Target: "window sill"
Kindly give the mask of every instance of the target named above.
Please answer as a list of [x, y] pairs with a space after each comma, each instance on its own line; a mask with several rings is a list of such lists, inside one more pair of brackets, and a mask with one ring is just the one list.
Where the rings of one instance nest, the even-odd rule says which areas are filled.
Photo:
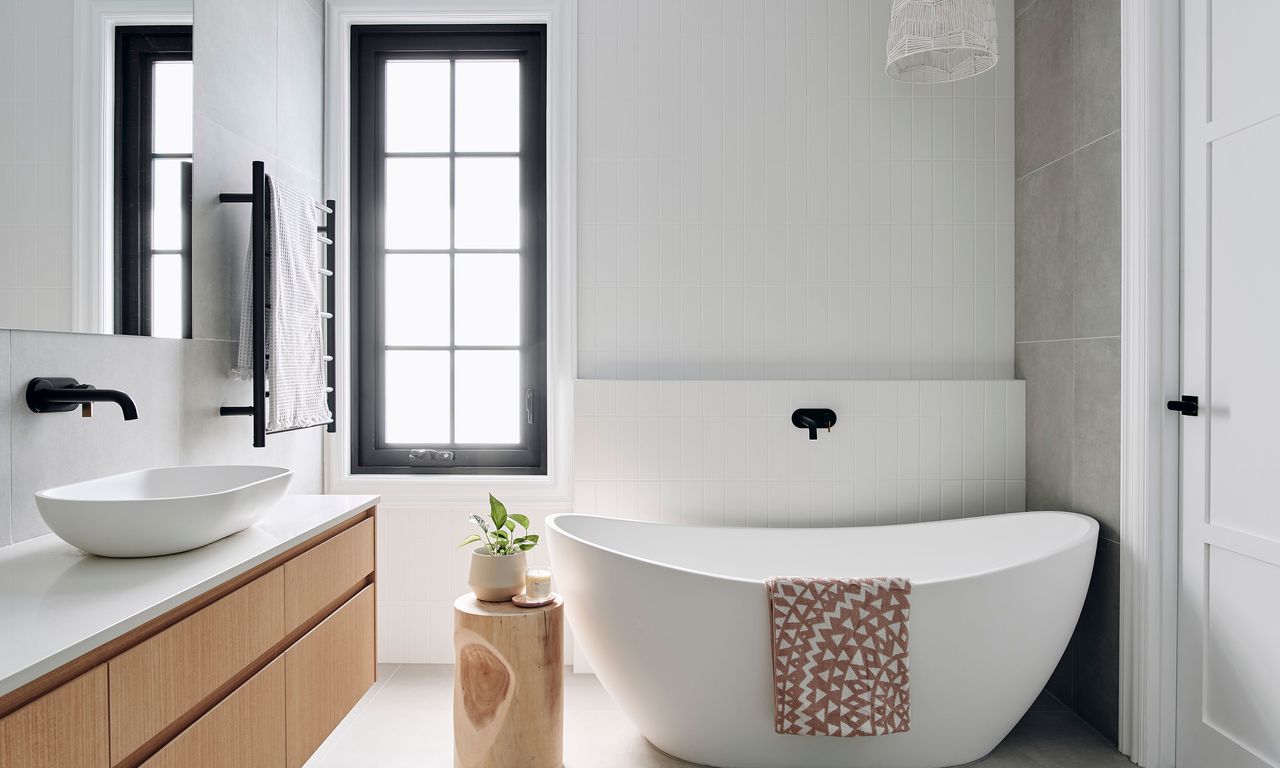
[[389, 504], [403, 504], [424, 507], [452, 507], [473, 502], [491, 492], [509, 502], [526, 506], [563, 509], [572, 505], [572, 483], [566, 478], [557, 479], [554, 475], [503, 475], [485, 474], [469, 475], [365, 474], [347, 474], [326, 482], [325, 491], [332, 494], [378, 494]]

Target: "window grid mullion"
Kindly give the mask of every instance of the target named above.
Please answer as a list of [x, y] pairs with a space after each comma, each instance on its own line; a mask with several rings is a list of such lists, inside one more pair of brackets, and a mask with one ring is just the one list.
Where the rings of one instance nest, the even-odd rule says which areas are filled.
[[449, 162], [450, 166], [450, 237], [449, 272], [450, 288], [450, 349], [449, 353], [450, 361], [450, 443], [457, 444], [456, 425], [456, 392], [457, 388], [456, 369], [456, 171], [456, 59], [450, 57], [450, 92], [449, 96], [450, 130]]

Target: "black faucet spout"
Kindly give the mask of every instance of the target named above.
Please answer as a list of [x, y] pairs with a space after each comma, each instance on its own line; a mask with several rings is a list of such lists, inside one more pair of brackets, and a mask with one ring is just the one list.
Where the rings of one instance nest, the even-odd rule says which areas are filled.
[[793, 426], [808, 430], [808, 439], [817, 440], [817, 432], [819, 428], [830, 430], [836, 422], [836, 415], [833, 410], [826, 408], [802, 408], [794, 411], [792, 415]]
[[82, 384], [72, 378], [60, 377], [34, 378], [27, 384], [26, 399], [29, 408], [36, 413], [68, 412], [80, 407], [86, 407], [93, 403], [113, 402], [120, 407], [125, 420], [135, 420], [139, 417], [136, 405], [130, 396], [123, 392], [111, 389], [98, 389], [91, 385]]

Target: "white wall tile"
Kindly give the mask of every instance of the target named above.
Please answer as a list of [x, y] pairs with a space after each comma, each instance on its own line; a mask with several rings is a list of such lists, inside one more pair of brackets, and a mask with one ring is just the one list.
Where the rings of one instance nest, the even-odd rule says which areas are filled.
[[[636, 381], [579, 380], [576, 400], [588, 409], [575, 415], [580, 443], [589, 434], [590, 455], [578, 457], [574, 508], [581, 512], [687, 524], [793, 526], [893, 523], [997, 513], [1017, 508], [1022, 494], [1024, 440], [1015, 425], [1024, 423], [1024, 383], [1011, 381]], [[813, 441], [789, 423], [792, 409], [800, 407], [833, 407], [839, 417], [834, 430]]]
[[[584, 378], [955, 378], [1006, 379], [1012, 377], [1011, 319], [994, 308], [1012, 306], [1012, 261], [997, 255], [997, 237], [975, 238], [974, 226], [1012, 220], [1013, 78], [1005, 72], [954, 88], [893, 87], [883, 74], [882, 35], [890, 0], [861, 3], [637, 3], [620, 10], [612, 0], [584, 0], [579, 5], [579, 375]], [[999, 70], [1011, 70], [1014, 58], [1010, 36]]]

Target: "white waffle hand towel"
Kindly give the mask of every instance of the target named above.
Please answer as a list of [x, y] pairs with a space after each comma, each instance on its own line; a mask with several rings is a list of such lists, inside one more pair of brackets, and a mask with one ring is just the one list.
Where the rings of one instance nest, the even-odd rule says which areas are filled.
[[[266, 180], [266, 237], [267, 285], [266, 336], [268, 405], [267, 432], [327, 424], [332, 417], [327, 400], [321, 310], [320, 251], [316, 236], [315, 201], [303, 192], [268, 176]], [[250, 244], [244, 271], [239, 349], [234, 376], [251, 379], [253, 368], [252, 339], [252, 248]]]

